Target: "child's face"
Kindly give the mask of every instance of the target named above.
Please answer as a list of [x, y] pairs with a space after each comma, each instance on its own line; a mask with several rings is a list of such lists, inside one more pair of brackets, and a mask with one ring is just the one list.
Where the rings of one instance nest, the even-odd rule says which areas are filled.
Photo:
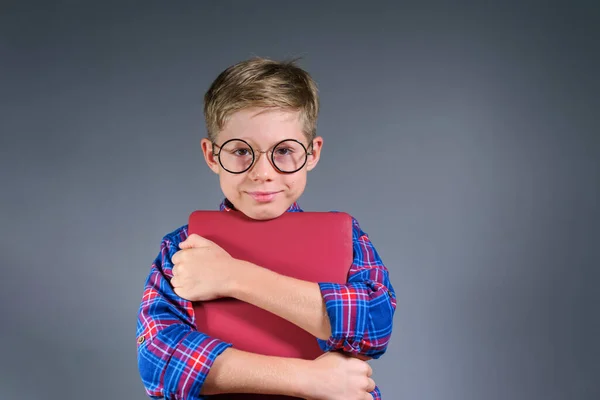
[[[219, 177], [222, 191], [238, 210], [253, 219], [271, 219], [281, 215], [300, 197], [306, 187], [307, 173], [315, 167], [319, 159], [323, 141], [320, 137], [315, 138], [311, 147], [303, 132], [303, 126], [298, 113], [280, 110], [267, 110], [254, 108], [239, 111], [231, 115], [224, 128], [218, 135], [214, 149], [215, 154], [222, 153], [220, 163], [218, 157], [213, 155], [213, 144], [207, 139], [202, 139], [202, 149], [207, 164]], [[278, 143], [292, 138], [306, 147], [309, 154], [303, 167], [295, 173], [284, 173], [276, 169], [271, 158], [271, 152]], [[286, 145], [277, 146], [274, 157], [278, 167], [289, 165], [300, 167], [304, 161], [304, 150], [294, 142], [288, 141]], [[232, 139], [242, 139], [250, 145], [251, 150], [240, 141], [225, 143]], [[239, 174], [228, 172], [242, 170], [248, 166], [251, 168]], [[254, 153], [254, 163], [252, 164], [252, 148]], [[289, 161], [292, 156], [295, 162]]]

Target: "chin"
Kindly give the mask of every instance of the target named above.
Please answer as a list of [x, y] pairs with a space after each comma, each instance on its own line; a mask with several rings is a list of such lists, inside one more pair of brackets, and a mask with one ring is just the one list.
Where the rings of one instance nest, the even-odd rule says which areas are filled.
[[267, 220], [274, 219], [284, 214], [287, 208], [281, 209], [281, 207], [267, 206], [260, 207], [253, 207], [248, 210], [241, 210], [244, 214], [253, 219], [258, 220]]
[[288, 203], [279, 201], [267, 203], [261, 203], [249, 201], [239, 205], [241, 206], [237, 209], [248, 217], [257, 220], [265, 220], [274, 219], [282, 215], [286, 212], [290, 205], [286, 204]]

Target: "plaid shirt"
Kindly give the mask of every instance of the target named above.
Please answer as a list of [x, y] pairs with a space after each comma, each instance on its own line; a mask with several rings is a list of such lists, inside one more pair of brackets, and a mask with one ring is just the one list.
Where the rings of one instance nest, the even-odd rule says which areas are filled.
[[[188, 226], [184, 225], [163, 238], [158, 256], [154, 261], [146, 281], [137, 321], [137, 342], [138, 368], [147, 393], [152, 398], [163, 398], [171, 400], [206, 399], [210, 397], [200, 395], [201, 388], [215, 359], [232, 344], [196, 331], [192, 303], [176, 295], [170, 283], [172, 276], [172, 256], [179, 250], [178, 245], [188, 237]], [[357, 221], [353, 218], [353, 237], [354, 257], [347, 284], [319, 283], [320, 288], [331, 324], [332, 334], [329, 340], [316, 339], [323, 351], [340, 350], [353, 354], [365, 355], [377, 359], [385, 352], [392, 333], [392, 320], [397, 305], [394, 290], [389, 280], [389, 273], [366, 234], [361, 229]], [[220, 205], [220, 211], [230, 211], [234, 206], [226, 199]], [[303, 212], [295, 202], [286, 212]], [[382, 399], [377, 387], [372, 393], [375, 400]]]

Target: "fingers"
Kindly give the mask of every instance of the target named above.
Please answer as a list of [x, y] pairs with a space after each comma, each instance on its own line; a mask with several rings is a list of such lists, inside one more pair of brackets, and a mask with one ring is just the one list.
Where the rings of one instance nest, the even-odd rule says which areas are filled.
[[175, 253], [171, 258], [172, 263], [175, 264], [179, 263], [180, 262], [181, 254], [181, 250], [176, 252]]
[[175, 252], [175, 253], [171, 258], [172, 263], [176, 265], [177, 264], [179, 264], [185, 260], [183, 259], [187, 257], [186, 256], [189, 250], [185, 249], [184, 250], [180, 250]]
[[188, 292], [181, 288], [174, 288], [174, 291], [176, 295], [183, 299], [187, 300], [192, 301], [190, 297], [188, 296]]
[[367, 397], [368, 400], [375, 399], [381, 399], [381, 393], [378, 387], [376, 385], [370, 393], [369, 392], [369, 397]]
[[[360, 354], [356, 354], [344, 353], [350, 357], [355, 358], [362, 361], [366, 362], [372, 360], [372, 357]], [[371, 376], [373, 371], [369, 364], [367, 364], [368, 368], [366, 371], [366, 375], [370, 377]]]
[[189, 290], [188, 288], [184, 287], [183, 282], [184, 281], [182, 281], [176, 277], [173, 277], [170, 282], [174, 292], [176, 295], [183, 299], [189, 300], [191, 301]]
[[376, 386], [375, 382], [372, 378], [368, 378], [368, 382], [366, 390], [367, 392], [371, 392], [375, 390]]
[[183, 270], [182, 271], [183, 254], [179, 254], [182, 252], [180, 251], [179, 251], [172, 257], [173, 267], [171, 268], [171, 272], [173, 276], [174, 277], [178, 276], [182, 274]]
[[180, 249], [185, 249], [201, 247], [205, 247], [211, 244], [212, 243], [211, 241], [200, 236], [196, 234], [192, 234], [188, 236], [188, 238], [180, 243], [179, 246]]
[[[191, 247], [187, 248], [184, 248], [175, 252], [175, 253], [171, 258], [172, 263], [175, 265], [182, 263], [185, 259], [189, 259], [190, 250], [193, 248]], [[196, 249], [202, 247], [200, 246], [195, 246]], [[185, 245], [190, 247], [190, 244]]]
[[352, 355], [353, 362], [357, 363], [357, 365], [360, 365], [361, 371], [361, 373], [363, 373], [368, 377], [372, 376], [373, 371], [371, 366], [365, 361], [360, 360]]

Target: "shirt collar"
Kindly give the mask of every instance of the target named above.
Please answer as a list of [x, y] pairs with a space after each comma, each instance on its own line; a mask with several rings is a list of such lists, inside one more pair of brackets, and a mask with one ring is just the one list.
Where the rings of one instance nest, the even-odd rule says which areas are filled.
[[[221, 202], [221, 203], [219, 207], [220, 211], [229, 211], [236, 210], [234, 205], [226, 198]], [[300, 207], [297, 202], [295, 202], [285, 211], [288, 212], [301, 212], [303, 211]]]

